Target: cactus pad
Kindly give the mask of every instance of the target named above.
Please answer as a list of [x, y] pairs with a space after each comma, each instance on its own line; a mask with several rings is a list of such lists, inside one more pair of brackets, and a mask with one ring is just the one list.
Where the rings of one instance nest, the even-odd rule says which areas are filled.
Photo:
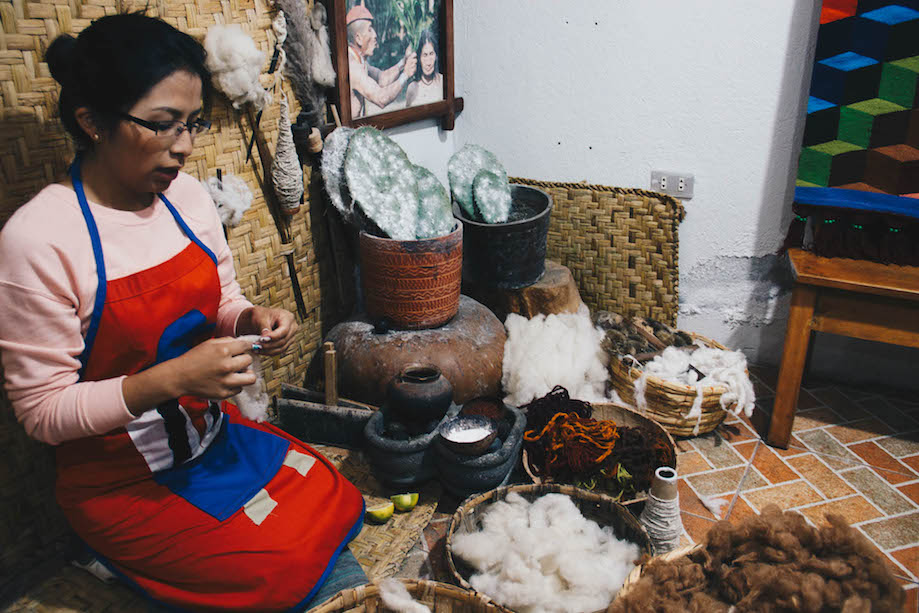
[[321, 172], [327, 192], [332, 203], [346, 221], [350, 221], [353, 216], [353, 202], [343, 175], [346, 152], [354, 129], [349, 127], [339, 127], [326, 137], [323, 147], [321, 162]]
[[420, 239], [444, 236], [452, 232], [457, 223], [452, 214], [452, 208], [447, 191], [435, 175], [425, 168], [415, 165], [414, 171], [418, 181], [418, 187], [420, 199], [416, 232], [416, 237]]
[[511, 206], [512, 200], [508, 181], [497, 174], [486, 169], [482, 169], [476, 176], [473, 185], [473, 198], [476, 210], [482, 220], [487, 223], [502, 223], [507, 221]]
[[[467, 144], [450, 158], [448, 165], [448, 176], [452, 194], [469, 218], [485, 221], [477, 210], [473, 190], [475, 180], [480, 171], [486, 170], [495, 175], [507, 183], [507, 175], [505, 170], [494, 154], [477, 145]], [[505, 221], [511, 207], [509, 198], [506, 206], [507, 210], [501, 219], [501, 213], [498, 209], [495, 214], [499, 221]], [[488, 178], [489, 186], [492, 180]]]
[[418, 185], [413, 165], [399, 145], [379, 131], [370, 127], [362, 127], [355, 131], [348, 146], [344, 167], [344, 174], [351, 194], [363, 213], [390, 238], [398, 240], [415, 240], [419, 203]]

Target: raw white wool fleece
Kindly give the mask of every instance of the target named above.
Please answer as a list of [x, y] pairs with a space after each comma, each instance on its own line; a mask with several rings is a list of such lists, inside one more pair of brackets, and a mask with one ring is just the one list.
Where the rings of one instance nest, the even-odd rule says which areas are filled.
[[[256, 375], [257, 379], [255, 383], [243, 387], [241, 392], [231, 400], [238, 408], [244, 417], [252, 421], [263, 422], [267, 419], [268, 406], [270, 401], [262, 375], [259, 355], [253, 351], [249, 351], [254, 360], [250, 367]], [[243, 335], [236, 338], [251, 344], [259, 343], [260, 335]]]
[[399, 613], [430, 613], [430, 608], [414, 600], [403, 583], [397, 579], [391, 578], [386, 578], [378, 584], [381, 600], [386, 609]]
[[504, 401], [519, 406], [546, 395], [558, 384], [567, 389], [571, 398], [592, 402], [604, 402], [608, 378], [608, 357], [600, 345], [606, 333], [591, 322], [588, 306], [582, 304], [577, 313], [541, 315], [528, 319], [516, 314], [509, 314], [505, 322], [507, 337], [504, 350], [502, 384], [507, 396]]
[[223, 224], [229, 226], [235, 226], [241, 221], [244, 214], [250, 207], [253, 199], [253, 195], [245, 180], [237, 176], [225, 173], [220, 181], [215, 177], [210, 177], [202, 183], [214, 202], [220, 219]]
[[[700, 417], [703, 388], [711, 386], [723, 386], [728, 390], [720, 396], [720, 405], [726, 410], [736, 402], [735, 415], [742, 411], [750, 418], [755, 404], [755, 391], [746, 371], [747, 363], [745, 355], [738, 351], [729, 351], [707, 347], [699, 347], [690, 353], [673, 347], [668, 347], [663, 353], [644, 365], [644, 373], [677, 383], [697, 387], [697, 397], [688, 417]], [[644, 392], [636, 384], [636, 396], [639, 407], [644, 406]], [[700, 380], [697, 372], [689, 367], [693, 367], [706, 376]]]
[[583, 517], [571, 498], [563, 494], [547, 494], [531, 503], [513, 491], [504, 500], [492, 504], [482, 515], [482, 530], [474, 533], [457, 532], [452, 550], [478, 571], [468, 580], [474, 588], [513, 610], [523, 613], [578, 613], [606, 609], [641, 555], [637, 545], [616, 538], [611, 530]]
[[213, 75], [215, 86], [225, 94], [237, 109], [249, 102], [259, 111], [270, 101], [270, 94], [262, 88], [258, 78], [266, 57], [256, 46], [255, 42], [242, 28], [238, 23], [229, 25], [215, 25], [210, 27], [205, 38], [204, 45], [207, 54], [206, 65]]

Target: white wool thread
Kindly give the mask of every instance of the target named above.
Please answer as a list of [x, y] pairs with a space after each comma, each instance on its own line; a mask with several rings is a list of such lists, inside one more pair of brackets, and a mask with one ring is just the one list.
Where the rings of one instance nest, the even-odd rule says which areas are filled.
[[645, 528], [650, 538], [655, 555], [659, 555], [671, 551], [679, 546], [680, 538], [683, 529], [681, 520], [678, 495], [671, 500], [663, 500], [649, 493], [647, 502], [640, 516], [640, 521]]
[[278, 53], [278, 60], [275, 69], [275, 86], [278, 86], [283, 77], [283, 71], [286, 66], [287, 60], [286, 52], [283, 48], [283, 44], [287, 37], [287, 29], [286, 18], [284, 12], [279, 10], [278, 13], [272, 22], [272, 30], [274, 31], [276, 38], [275, 48]]
[[571, 398], [597, 402], [607, 402], [606, 389], [609, 377], [608, 358], [601, 345], [605, 332], [591, 323], [588, 306], [582, 304], [577, 313], [537, 315], [530, 319], [511, 313], [506, 318], [507, 340], [504, 348], [502, 386], [507, 394], [506, 402], [517, 407], [547, 394], [558, 384], [567, 389]]
[[722, 508], [730, 503], [729, 499], [716, 497], [699, 496], [699, 499], [706, 508], [717, 518], [721, 519], [721, 512]]
[[257, 110], [262, 110], [272, 97], [260, 84], [259, 77], [264, 60], [264, 55], [256, 46], [255, 42], [242, 28], [238, 23], [228, 25], [215, 25], [210, 28], [205, 38], [204, 45], [207, 54], [206, 65], [212, 74], [215, 86], [230, 99], [234, 107], [238, 109], [251, 102]]
[[[255, 383], [243, 387], [241, 393], [234, 397], [233, 401], [244, 417], [256, 422], [263, 422], [267, 419], [268, 407], [270, 401], [262, 374], [260, 356], [254, 351], [248, 351], [254, 360], [250, 368], [257, 376]], [[259, 343], [260, 335], [243, 335], [236, 338], [251, 345]]]
[[290, 124], [287, 97], [283, 96], [280, 102], [280, 114], [278, 122], [279, 131], [275, 154], [271, 170], [271, 176], [275, 191], [282, 207], [289, 210], [296, 210], [300, 205], [300, 200], [304, 192], [303, 173], [296, 151]]
[[213, 200], [219, 217], [223, 224], [229, 226], [236, 226], [242, 219], [244, 214], [250, 207], [253, 200], [253, 195], [245, 180], [235, 175], [224, 174], [220, 180], [215, 177], [210, 177], [201, 182]]
[[383, 580], [378, 584], [380, 596], [383, 604], [387, 609], [400, 613], [430, 613], [430, 608], [414, 600], [403, 583], [396, 579], [392, 578], [388, 578]]
[[[721, 407], [738, 415], [742, 412], [747, 416], [751, 417], [755, 402], [755, 391], [746, 371], [747, 365], [746, 357], [739, 351], [729, 351], [708, 347], [699, 347], [690, 353], [674, 347], [669, 347], [651, 361], [644, 365], [642, 376], [653, 376], [676, 383], [695, 387], [697, 392], [693, 405], [685, 417], [690, 418], [697, 417], [697, 423], [693, 432], [697, 434], [701, 417], [701, 405], [704, 394], [704, 388], [718, 386], [726, 388], [719, 400]], [[639, 376], [634, 383], [637, 404], [644, 404], [644, 383]], [[696, 370], [700, 371], [705, 375], [703, 379], [699, 379]]]

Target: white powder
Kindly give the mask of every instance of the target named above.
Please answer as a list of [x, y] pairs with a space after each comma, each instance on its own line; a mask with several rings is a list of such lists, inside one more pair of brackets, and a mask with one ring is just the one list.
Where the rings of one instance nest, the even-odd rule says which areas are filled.
[[448, 440], [459, 443], [466, 443], [479, 441], [483, 439], [491, 433], [491, 430], [483, 427], [475, 427], [473, 428], [458, 430], [454, 430], [448, 433], [446, 437]]

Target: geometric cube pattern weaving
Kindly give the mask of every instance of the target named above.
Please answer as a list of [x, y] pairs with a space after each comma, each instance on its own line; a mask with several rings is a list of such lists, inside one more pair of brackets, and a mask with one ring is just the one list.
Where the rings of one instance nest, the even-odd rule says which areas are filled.
[[823, 0], [803, 141], [796, 184], [802, 187], [835, 187], [919, 198], [919, 0]]

